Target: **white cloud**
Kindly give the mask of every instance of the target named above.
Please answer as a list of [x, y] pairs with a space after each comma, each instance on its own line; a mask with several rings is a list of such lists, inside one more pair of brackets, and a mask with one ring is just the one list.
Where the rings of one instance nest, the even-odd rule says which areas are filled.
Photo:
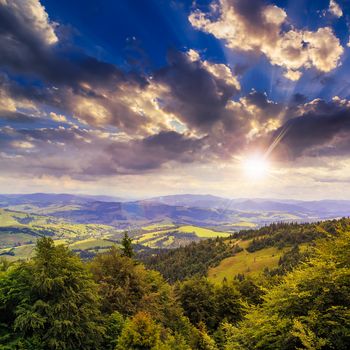
[[17, 112], [21, 109], [25, 109], [31, 112], [37, 114], [38, 110], [37, 106], [31, 101], [27, 99], [23, 98], [17, 98], [13, 96], [10, 96], [10, 95], [6, 89], [6, 87], [0, 87], [0, 112]]
[[67, 118], [63, 115], [54, 113], [55, 112], [50, 112], [49, 116], [55, 121], [58, 122], [67, 122]]
[[224, 64], [217, 64], [206, 60], [202, 60], [198, 52], [192, 49], [187, 52], [187, 55], [192, 62], [196, 61], [201, 63], [202, 67], [205, 69], [216, 78], [224, 80], [227, 85], [233, 86], [236, 90], [240, 90], [241, 88], [240, 84], [237, 78], [228, 66]]
[[298, 80], [301, 75], [301, 70], [313, 67], [323, 72], [329, 72], [338, 66], [340, 57], [343, 52], [342, 46], [330, 27], [319, 28], [317, 31], [299, 30], [292, 27], [285, 31], [283, 26], [288, 24], [287, 14], [283, 9], [272, 5], [263, 5], [255, 11], [259, 11], [254, 18], [248, 18], [247, 13], [241, 13], [237, 4], [245, 0], [241, 0], [234, 2], [227, 0], [221, 0], [217, 6], [212, 6], [212, 12], [208, 14], [195, 10], [189, 17], [190, 23], [197, 29], [212, 34], [217, 38], [224, 40], [227, 47], [234, 50], [243, 51], [251, 51], [264, 54], [273, 65], [281, 66], [285, 69], [284, 77], [293, 80]]
[[330, 13], [334, 16], [338, 18], [342, 17], [343, 13], [343, 12], [340, 6], [336, 2], [335, 0], [330, 0], [329, 9], [328, 8], [329, 13]]
[[15, 141], [11, 143], [14, 148], [27, 149], [31, 149], [35, 147], [31, 142], [25, 141]]

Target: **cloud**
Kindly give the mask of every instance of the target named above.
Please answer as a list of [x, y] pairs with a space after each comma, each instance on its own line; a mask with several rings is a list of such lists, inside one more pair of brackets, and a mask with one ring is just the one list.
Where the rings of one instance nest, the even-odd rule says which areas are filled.
[[343, 12], [341, 8], [338, 3], [334, 0], [330, 0], [329, 9], [328, 7], [328, 12], [332, 15], [338, 18], [342, 17], [343, 13]]
[[169, 88], [164, 93], [160, 95], [160, 103], [163, 109], [177, 116], [179, 120], [189, 127], [196, 129], [200, 132], [205, 132], [211, 129], [214, 124], [230, 117], [231, 113], [227, 110], [227, 106], [232, 97], [236, 95], [240, 88], [238, 81], [228, 67], [223, 64], [214, 64], [207, 61], [201, 61], [199, 55], [192, 50], [187, 53], [177, 52], [171, 52], [168, 57], [169, 65], [158, 71], [154, 75], [155, 81]]
[[58, 114], [54, 112], [50, 112], [49, 116], [55, 121], [60, 122], [67, 122], [67, 120], [66, 116], [59, 114]]
[[84, 180], [94, 178], [98, 176], [111, 176], [115, 175], [144, 173], [150, 170], [158, 169], [171, 162], [186, 163], [192, 163], [204, 156], [201, 150], [204, 145], [203, 140], [186, 135], [177, 133], [173, 131], [163, 132], [141, 139], [132, 140], [126, 139], [121, 135], [86, 130], [75, 127], [44, 128], [31, 130], [27, 129], [16, 129], [9, 127], [2, 127], [0, 131], [0, 140], [2, 171], [8, 173], [22, 173], [24, 168], [27, 176], [39, 176], [50, 175], [59, 177], [68, 174], [73, 178]]
[[296, 159], [303, 157], [310, 157], [321, 158], [325, 156], [349, 156], [350, 152], [350, 101], [335, 97], [332, 101], [328, 102], [320, 99], [316, 99], [299, 106], [295, 109], [291, 110], [294, 115], [298, 113], [298, 116], [290, 117], [282, 127], [273, 132], [275, 140], [282, 132], [284, 135], [280, 143], [276, 148], [276, 152], [280, 158], [287, 160]]
[[28, 0], [24, 1], [20, 0], [0, 0], [1, 26], [0, 24], [1, 31], [10, 27], [12, 35], [5, 38], [3, 37], [4, 33], [0, 33], [2, 34], [1, 40], [7, 39], [9, 43], [17, 44], [17, 41], [22, 39], [29, 40], [33, 43], [37, 43], [43, 45], [52, 45], [58, 43], [58, 38], [55, 32], [55, 28], [57, 24], [50, 21], [44, 7], [36, 0]]
[[205, 13], [197, 9], [189, 15], [189, 20], [193, 27], [213, 35], [217, 38], [225, 41], [227, 47], [234, 50], [264, 54], [272, 64], [283, 68], [285, 77], [291, 80], [299, 80], [303, 70], [313, 67], [322, 72], [329, 72], [337, 67], [343, 51], [342, 46], [330, 27], [319, 28], [315, 31], [295, 29], [292, 25], [288, 30], [288, 21], [287, 13], [282, 9], [274, 5], [267, 5], [261, 0], [246, 1], [242, 0], [221, 0], [212, 4], [210, 13]]

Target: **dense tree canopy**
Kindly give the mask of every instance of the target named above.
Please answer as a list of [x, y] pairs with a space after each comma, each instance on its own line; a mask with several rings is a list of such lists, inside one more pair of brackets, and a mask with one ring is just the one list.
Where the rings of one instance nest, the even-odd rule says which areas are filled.
[[4, 336], [3, 340], [14, 346], [33, 349], [95, 349], [100, 343], [104, 332], [101, 321], [101, 314], [99, 308], [100, 299], [97, 293], [97, 286], [92, 279], [80, 260], [63, 245], [55, 247], [52, 239], [44, 238], [38, 241], [36, 249], [36, 255], [29, 263], [21, 263], [9, 269], [0, 281], [0, 315], [1, 321], [12, 335]]
[[340, 232], [336, 239], [329, 239], [319, 243], [315, 256], [285, 277], [283, 283], [271, 289], [264, 298], [264, 302], [261, 308], [253, 309], [239, 327], [235, 329], [232, 339], [232, 349], [294, 349], [298, 348], [311, 349], [348, 349], [350, 345], [350, 314], [349, 310], [350, 300], [350, 232]]

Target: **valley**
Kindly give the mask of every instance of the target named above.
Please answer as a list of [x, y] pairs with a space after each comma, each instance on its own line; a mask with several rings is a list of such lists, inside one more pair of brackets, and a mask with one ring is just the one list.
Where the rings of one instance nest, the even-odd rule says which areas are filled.
[[[26, 259], [32, 256], [34, 244], [38, 238], [45, 236], [52, 237], [56, 244], [65, 244], [85, 258], [89, 258], [114, 246], [118, 246], [125, 230], [132, 239], [136, 250], [141, 253], [151, 254], [152, 250], [169, 250], [207, 239], [219, 237], [223, 239], [231, 237], [240, 231], [253, 230], [275, 222], [309, 222], [343, 216], [350, 207], [350, 201], [326, 201], [312, 202], [292, 201], [230, 199], [206, 195], [179, 195], [129, 201], [123, 199], [103, 196], [82, 196], [66, 194], [29, 194], [27, 195], [0, 195], [0, 255], [12, 260]], [[221, 278], [224, 267], [239, 259], [239, 264], [233, 263], [236, 267], [242, 264], [242, 268], [234, 271], [239, 273], [249, 268], [254, 270], [251, 259], [257, 263], [263, 259], [263, 267], [274, 266], [282, 253], [271, 251], [259, 256], [242, 251], [238, 256], [230, 257], [214, 270], [209, 272], [209, 276], [215, 280]]]

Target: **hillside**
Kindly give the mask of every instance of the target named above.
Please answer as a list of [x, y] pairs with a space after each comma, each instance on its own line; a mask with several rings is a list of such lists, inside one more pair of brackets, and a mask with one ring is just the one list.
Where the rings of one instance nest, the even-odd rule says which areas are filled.
[[220, 283], [224, 280], [232, 280], [243, 275], [248, 276], [255, 276], [264, 271], [270, 275], [283, 273], [289, 270], [289, 266], [294, 266], [296, 262], [310, 253], [316, 240], [334, 235], [338, 230], [350, 231], [350, 219], [344, 219], [305, 224], [287, 223], [272, 224], [258, 229], [243, 230], [227, 238], [223, 238], [196, 243], [170, 251], [159, 252], [155, 255], [149, 256], [149, 252], [141, 257], [142, 261], [151, 268], [160, 271], [166, 279], [173, 282], [197, 275], [208, 276], [210, 280]]

